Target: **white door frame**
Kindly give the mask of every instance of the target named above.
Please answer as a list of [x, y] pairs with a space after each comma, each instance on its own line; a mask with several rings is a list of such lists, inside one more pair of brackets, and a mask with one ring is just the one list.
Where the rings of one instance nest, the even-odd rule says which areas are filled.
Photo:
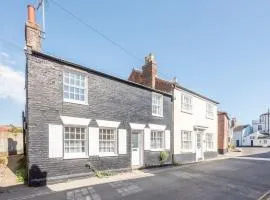
[[[195, 136], [195, 146], [196, 158], [196, 162], [201, 161], [205, 160], [204, 159], [204, 130], [200, 129], [196, 129], [195, 132], [196, 133]], [[198, 135], [200, 135], [200, 144], [198, 144]], [[200, 147], [200, 148], [197, 147], [201, 146]]]
[[[143, 134], [143, 130], [131, 130], [131, 165], [134, 166], [142, 166], [143, 164], [143, 140], [144, 136]], [[134, 165], [133, 160], [133, 155], [134, 157], [133, 151], [132, 138], [132, 134], [137, 134], [138, 136], [138, 148], [136, 148], [139, 152], [138, 154], [139, 158], [138, 165], [136, 162]]]

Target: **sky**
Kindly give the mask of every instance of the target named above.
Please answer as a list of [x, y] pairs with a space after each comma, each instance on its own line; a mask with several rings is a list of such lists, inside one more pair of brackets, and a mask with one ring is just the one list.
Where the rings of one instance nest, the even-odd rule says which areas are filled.
[[[168, 79], [175, 77], [181, 85], [215, 100], [220, 102], [219, 109], [228, 112], [231, 117], [235, 117], [242, 123], [250, 123], [270, 107], [270, 76], [270, 1], [264, 0], [259, 1], [247, 0], [203, 0], [186, 1], [172, 0], [146, 0], [126, 1], [122, 0], [110, 1], [104, 1], [80, 0], [76, 1], [56, 0], [47, 0], [45, 16], [46, 22], [46, 37], [42, 42], [42, 51], [49, 54], [117, 76], [127, 79], [133, 67], [140, 68], [143, 64], [144, 57], [151, 52], [155, 55], [158, 66], [158, 73], [161, 78]], [[0, 12], [0, 124], [12, 124], [21, 125], [21, 114], [24, 109], [24, 75], [25, 71], [24, 36], [24, 27], [27, 14], [27, 4], [33, 4], [35, 0], [1, 0]], [[54, 2], [57, 2], [103, 34], [123, 47], [134, 56], [131, 56], [86, 27], [58, 7]], [[38, 10], [37, 21], [41, 23], [41, 14]]]

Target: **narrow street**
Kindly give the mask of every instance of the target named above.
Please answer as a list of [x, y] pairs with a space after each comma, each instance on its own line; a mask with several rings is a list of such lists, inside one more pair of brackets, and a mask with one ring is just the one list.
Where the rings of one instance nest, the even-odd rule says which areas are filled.
[[[49, 199], [54, 200], [54, 199], [79, 200], [83, 199], [88, 200], [109, 200], [127, 199], [131, 200], [140, 199], [182, 199], [214, 199], [224, 200], [233, 199], [258, 199], [270, 189], [270, 148], [266, 149], [259, 148], [258, 150], [248, 148], [244, 148], [243, 156], [228, 159], [211, 161], [204, 162], [177, 167], [151, 169], [146, 171], [153, 174], [153, 176], [138, 179], [126, 180], [80, 188], [59, 192], [37, 193], [31, 196], [24, 196], [13, 198], [4, 198], [9, 200], [36, 199], [45, 200]], [[244, 155], [252, 151], [253, 155]], [[262, 160], [257, 160], [257, 158], [265, 158]]]

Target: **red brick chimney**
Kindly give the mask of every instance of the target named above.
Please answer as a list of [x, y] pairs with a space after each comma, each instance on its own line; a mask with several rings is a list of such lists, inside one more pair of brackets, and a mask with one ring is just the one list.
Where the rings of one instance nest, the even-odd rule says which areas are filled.
[[25, 25], [25, 37], [26, 45], [27, 49], [38, 51], [41, 51], [41, 29], [39, 25], [39, 24], [36, 23], [35, 16], [35, 9], [33, 5], [29, 5], [27, 6], [28, 14], [28, 18]]
[[154, 88], [155, 88], [156, 84], [157, 70], [157, 64], [155, 60], [154, 55], [150, 53], [146, 58], [145, 56], [145, 64], [142, 68], [142, 73], [145, 80], [144, 79], [145, 83], [144, 84], [149, 87]]

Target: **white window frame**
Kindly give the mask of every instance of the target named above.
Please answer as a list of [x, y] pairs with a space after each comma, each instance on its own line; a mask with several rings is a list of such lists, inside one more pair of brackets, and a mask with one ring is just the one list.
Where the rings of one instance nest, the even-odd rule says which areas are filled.
[[[117, 135], [118, 131], [117, 128], [107, 127], [99, 127], [98, 139], [99, 143], [99, 156], [117, 156], [118, 154], [118, 135], [117, 137], [118, 133]], [[114, 152], [106, 152], [100, 151], [101, 148], [100, 141], [101, 143], [100, 138], [100, 130], [106, 130], [104, 129], [109, 130], [113, 130], [115, 135], [115, 147]]]
[[[214, 138], [214, 134], [212, 133], [206, 133], [205, 136], [205, 141], [206, 151], [213, 151], [215, 148]], [[209, 140], [210, 139], [212, 140]]]
[[[72, 125], [64, 125], [63, 130], [63, 139], [64, 159], [69, 159], [84, 158], [88, 158], [88, 147], [89, 149], [88, 142], [88, 128], [87, 126], [83, 126], [77, 125], [76, 126]], [[65, 136], [66, 132], [65, 129], [67, 128], [73, 128], [75, 129], [74, 133], [75, 135], [74, 139], [69, 139], [71, 138], [67, 139], [70, 140], [77, 141], [75, 140], [82, 141], [81, 139], [76, 139], [76, 129], [78, 128], [82, 129], [83, 128], [85, 132], [85, 136], [84, 140], [85, 144], [85, 152], [78, 152], [66, 153], [65, 148], [66, 147], [65, 144], [66, 139]]]
[[[152, 115], [155, 116], [159, 117], [163, 117], [163, 95], [161, 94], [156, 93], [152, 92]], [[155, 106], [156, 108], [156, 113], [155, 110]], [[155, 99], [156, 97], [156, 101]], [[159, 100], [159, 104], [158, 102]], [[159, 111], [160, 109], [160, 113]]]
[[[165, 131], [163, 130], [151, 130], [150, 135], [150, 150], [153, 151], [163, 151], [165, 148]], [[154, 134], [161, 133], [162, 135], [162, 141], [161, 145], [163, 146], [159, 147], [153, 147], [152, 142], [152, 136], [153, 132]]]
[[[86, 75], [82, 73], [78, 72], [64, 71], [63, 74], [63, 96], [64, 102], [80, 104], [88, 105], [88, 80]], [[70, 98], [66, 98], [65, 96], [66, 90], [65, 92], [65, 87], [69, 87], [68, 88], [69, 91], [72, 86], [74, 89], [74, 99]], [[79, 90], [84, 90], [84, 100], [77, 100], [75, 99], [76, 89]], [[80, 77], [79, 84], [81, 86], [77, 86], [76, 83], [76, 78], [74, 78], [74, 82], [71, 86], [71, 73], [74, 77], [78, 76]], [[81, 77], [84, 78], [84, 82], [84, 86], [82, 86], [82, 82], [81, 82], [83, 79], [81, 79]], [[65, 79], [67, 78], [68, 76], [68, 82], [70, 83], [66, 83]], [[70, 94], [70, 90], [68, 93]]]
[[210, 103], [206, 103], [206, 118], [210, 119], [214, 119], [214, 106], [211, 104]]
[[[190, 131], [182, 130], [181, 133], [181, 151], [186, 152], [193, 152], [193, 140], [192, 133], [194, 132]], [[189, 148], [184, 148], [185, 144], [186, 142], [188, 147]], [[184, 138], [184, 134], [187, 134], [187, 139]]]
[[[184, 93], [182, 93], [181, 98], [181, 111], [184, 112], [191, 114], [192, 114], [193, 108], [193, 100], [192, 96]], [[188, 102], [185, 102], [184, 99], [186, 98]]]

